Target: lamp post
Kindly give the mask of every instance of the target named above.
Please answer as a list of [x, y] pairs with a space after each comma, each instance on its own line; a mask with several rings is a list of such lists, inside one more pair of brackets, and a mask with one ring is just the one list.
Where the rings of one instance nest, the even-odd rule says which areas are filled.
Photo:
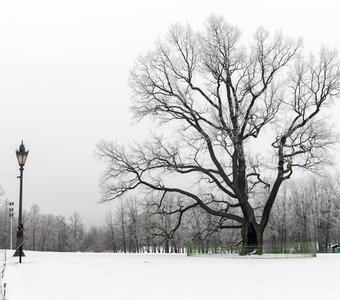
[[19, 256], [19, 261], [21, 264], [21, 260], [22, 256], [25, 256], [22, 250], [24, 242], [24, 238], [23, 233], [24, 229], [22, 219], [22, 201], [23, 179], [23, 173], [24, 167], [28, 154], [29, 151], [26, 151], [22, 140], [19, 150], [16, 150], [16, 154], [17, 158], [20, 168], [19, 167], [20, 172], [20, 176], [17, 177], [20, 179], [20, 184], [19, 203], [19, 207], [18, 226], [17, 231], [16, 250], [13, 256]]

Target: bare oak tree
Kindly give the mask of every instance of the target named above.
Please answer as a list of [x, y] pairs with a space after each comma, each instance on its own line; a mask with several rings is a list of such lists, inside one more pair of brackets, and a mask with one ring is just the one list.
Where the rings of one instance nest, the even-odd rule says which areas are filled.
[[[142, 187], [160, 197], [167, 193], [175, 193], [185, 197], [187, 202], [181, 202], [176, 209], [180, 218], [186, 210], [199, 206], [207, 212], [220, 218], [220, 228], [240, 227], [245, 250], [251, 248], [262, 253], [263, 233], [267, 225], [274, 202], [283, 182], [291, 177], [293, 170], [300, 168], [316, 171], [319, 165], [329, 163], [327, 149], [337, 140], [320, 116], [320, 110], [340, 92], [340, 71], [336, 51], [322, 49], [317, 57], [304, 58], [301, 47], [302, 43], [286, 37], [279, 33], [272, 36], [262, 28], [255, 31], [253, 43], [248, 47], [240, 45], [240, 30], [236, 27], [226, 23], [222, 17], [211, 16], [207, 19], [204, 31], [194, 32], [190, 26], [173, 25], [164, 39], [157, 42], [154, 50], [139, 57], [131, 74], [130, 81], [133, 91], [133, 112], [137, 120], [149, 117], [173, 130], [169, 138], [155, 135], [142, 145], [136, 145], [129, 148], [105, 141], [98, 145], [99, 155], [108, 163], [102, 184], [104, 201], [110, 201], [138, 188]], [[261, 154], [255, 147], [262, 143]]]

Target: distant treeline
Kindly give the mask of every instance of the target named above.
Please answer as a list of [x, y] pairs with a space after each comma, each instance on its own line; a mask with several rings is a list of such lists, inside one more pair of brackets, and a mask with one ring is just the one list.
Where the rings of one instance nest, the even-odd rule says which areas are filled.
[[[115, 209], [109, 210], [101, 226], [93, 226], [86, 228], [79, 213], [75, 212], [68, 218], [51, 214], [43, 214], [40, 210], [38, 205], [33, 205], [29, 211], [25, 211], [23, 216], [25, 232], [26, 249], [39, 251], [127, 252], [184, 252], [187, 243], [193, 243], [205, 246], [222, 246], [236, 244], [241, 240], [240, 229], [220, 229], [221, 219], [208, 214], [197, 208], [189, 210], [184, 213], [179, 209], [186, 199], [164, 196], [161, 202], [148, 197], [139, 200], [135, 199], [125, 199], [118, 202]], [[272, 212], [271, 220], [265, 233], [265, 243], [279, 246], [293, 242], [314, 242], [319, 252], [329, 252], [331, 244], [340, 243], [340, 183], [333, 178], [317, 177], [312, 177], [307, 179], [296, 181], [285, 187]], [[0, 248], [9, 248], [10, 242], [10, 221], [8, 217], [9, 207], [2, 198], [0, 212]], [[14, 217], [13, 224], [13, 248], [15, 243], [17, 221]], [[260, 196], [258, 200], [258, 208], [262, 207]]]

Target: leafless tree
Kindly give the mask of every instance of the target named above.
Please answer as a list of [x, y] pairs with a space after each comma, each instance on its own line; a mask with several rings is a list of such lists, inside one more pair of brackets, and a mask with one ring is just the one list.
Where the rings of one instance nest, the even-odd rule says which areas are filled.
[[328, 252], [330, 248], [331, 244], [337, 243], [337, 240], [334, 240], [335, 235], [333, 232], [337, 224], [336, 220], [340, 210], [339, 204], [340, 202], [340, 193], [339, 184], [335, 180], [330, 177], [325, 177], [317, 180], [314, 176], [306, 185], [305, 188], [308, 192], [308, 197], [312, 203], [311, 208], [312, 234], [315, 241], [318, 246], [320, 252]]
[[0, 226], [1, 230], [0, 239], [0, 244], [2, 248], [6, 248], [8, 247], [8, 243], [10, 239], [9, 232], [9, 225], [10, 227], [9, 220], [9, 202], [6, 196], [6, 194], [4, 190], [0, 184]]
[[79, 251], [81, 250], [81, 246], [84, 236], [84, 225], [82, 219], [82, 218], [79, 213], [75, 211], [70, 217], [69, 220], [69, 226], [70, 242], [71, 250], [74, 251]]
[[37, 248], [37, 241], [41, 224], [41, 217], [40, 208], [37, 204], [33, 204], [35, 205], [32, 205], [28, 214], [28, 216], [27, 233], [30, 238], [28, 240], [28, 247], [30, 247], [33, 251], [38, 249]]
[[120, 201], [116, 211], [116, 217], [117, 227], [119, 228], [122, 245], [123, 252], [126, 253], [127, 251], [127, 226], [128, 220], [126, 204], [122, 201]]
[[[138, 188], [143, 188], [161, 199], [164, 194], [178, 194], [186, 198], [187, 202], [176, 208], [183, 212], [198, 206], [221, 220], [221, 227], [240, 227], [244, 248], [252, 248], [262, 253], [263, 233], [268, 223], [272, 208], [282, 183], [290, 178], [294, 170], [301, 168], [316, 172], [320, 165], [329, 163], [327, 150], [337, 139], [320, 116], [320, 112], [327, 103], [340, 92], [340, 70], [336, 52], [323, 48], [318, 56], [304, 57], [301, 48], [302, 43], [286, 37], [279, 33], [272, 36], [262, 28], [255, 31], [253, 43], [248, 47], [240, 45], [240, 30], [236, 27], [226, 23], [222, 17], [212, 16], [207, 19], [204, 31], [196, 32], [189, 26], [173, 25], [164, 39], [157, 42], [154, 50], [139, 57], [131, 73], [130, 81], [133, 92], [133, 111], [137, 121], [148, 117], [158, 122], [159, 126], [166, 124], [174, 132], [169, 139], [155, 134], [144, 144], [137, 144], [128, 148], [109, 142], [101, 142], [98, 146], [98, 153], [108, 164], [102, 183], [103, 201], [110, 201]], [[262, 146], [261, 153], [255, 149], [259, 142]]]
[[56, 231], [57, 233], [55, 226], [55, 216], [51, 214], [46, 214], [48, 215], [43, 215], [41, 216], [41, 220], [40, 235], [39, 233], [40, 239], [40, 249], [43, 251], [50, 251], [55, 248], [54, 244], [56, 243]]
[[127, 203], [128, 224], [129, 246], [129, 252], [138, 253], [141, 251], [141, 245], [140, 238], [141, 240], [140, 215], [136, 198], [131, 198]]
[[115, 228], [115, 223], [113, 211], [110, 209], [106, 215], [105, 217], [104, 224], [105, 239], [109, 249], [114, 252], [117, 252], [116, 238], [115, 233], [116, 229]]
[[62, 216], [58, 215], [55, 219], [56, 237], [56, 246], [55, 251], [64, 252], [68, 250], [69, 248], [69, 234], [68, 229], [67, 222], [64, 216]]

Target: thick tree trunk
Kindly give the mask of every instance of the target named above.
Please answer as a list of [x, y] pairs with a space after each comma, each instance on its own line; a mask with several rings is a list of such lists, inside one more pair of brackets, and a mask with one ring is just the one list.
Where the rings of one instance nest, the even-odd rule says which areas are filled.
[[263, 251], [263, 231], [264, 231], [259, 224], [253, 224], [252, 222], [248, 222], [243, 224], [242, 230], [242, 234], [243, 246], [241, 251], [241, 255], [254, 254], [262, 255]]
[[165, 247], [164, 252], [166, 253], [170, 253], [170, 248], [169, 241], [167, 238], [165, 241]]

